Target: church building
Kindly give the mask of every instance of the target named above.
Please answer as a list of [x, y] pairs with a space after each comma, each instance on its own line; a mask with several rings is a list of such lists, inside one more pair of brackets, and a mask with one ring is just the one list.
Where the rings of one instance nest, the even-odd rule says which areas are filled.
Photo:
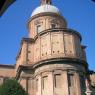
[[[14, 65], [0, 65], [0, 83], [2, 83], [7, 80], [6, 79], [10, 78], [14, 78], [18, 80], [18, 81], [29, 94], [30, 95], [86, 95], [93, 95], [91, 94], [90, 85], [90, 78], [88, 73], [89, 71], [88, 64], [86, 59], [86, 55], [85, 48], [87, 47], [81, 44], [82, 38], [80, 33], [75, 30], [71, 29], [68, 28], [68, 25], [66, 19], [62, 15], [59, 9], [52, 4], [52, 0], [41, 0], [41, 5], [39, 6], [33, 11], [31, 16], [28, 22], [29, 36], [28, 38], [23, 38], [21, 41], [21, 46], [18, 54], [16, 58], [16, 64]], [[95, 88], [95, 77], [94, 75], [92, 79], [94, 80], [93, 82]]]

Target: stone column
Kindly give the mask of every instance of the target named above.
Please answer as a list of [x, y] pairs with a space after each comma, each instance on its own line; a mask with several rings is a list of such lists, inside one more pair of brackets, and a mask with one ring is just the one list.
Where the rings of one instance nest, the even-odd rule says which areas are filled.
[[33, 95], [33, 88], [32, 85], [33, 87], [32, 78], [29, 78], [28, 81], [28, 91], [29, 95]]
[[77, 72], [74, 74], [75, 80], [75, 91], [76, 95], [81, 95], [81, 91], [80, 82], [80, 78], [78, 73]]
[[67, 71], [63, 71], [62, 76], [63, 80], [62, 78], [62, 85], [63, 83], [62, 87], [63, 91], [63, 95], [69, 95], [68, 82], [68, 80]]
[[34, 78], [32, 81], [32, 87], [33, 91], [32, 89], [32, 95], [36, 95], [36, 82]]
[[21, 86], [26, 90], [27, 90], [26, 87], [26, 78], [21, 78], [20, 83]]
[[48, 77], [48, 83], [49, 81], [48, 85], [49, 89], [48, 87], [49, 93], [49, 95], [54, 95], [54, 91], [53, 80], [53, 76], [52, 72], [49, 72]]
[[41, 83], [42, 85], [41, 80], [41, 75], [39, 75], [38, 78], [38, 91], [37, 95], [43, 95], [41, 94], [42, 92], [42, 87]]

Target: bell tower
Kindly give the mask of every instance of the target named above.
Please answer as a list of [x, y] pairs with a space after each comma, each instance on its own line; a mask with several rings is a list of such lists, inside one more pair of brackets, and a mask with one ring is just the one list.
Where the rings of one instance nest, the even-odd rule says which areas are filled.
[[41, 0], [41, 5], [45, 5], [46, 4], [51, 5], [52, 4], [52, 0]]

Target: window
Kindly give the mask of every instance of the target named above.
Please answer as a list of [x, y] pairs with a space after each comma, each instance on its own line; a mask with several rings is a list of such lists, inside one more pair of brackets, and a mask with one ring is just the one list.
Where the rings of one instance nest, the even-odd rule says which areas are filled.
[[37, 25], [37, 27], [36, 28], [38, 29], [36, 29], [37, 33], [41, 32], [41, 25]]
[[80, 84], [81, 88], [85, 88], [85, 80], [84, 76], [80, 75]]
[[54, 75], [54, 84], [56, 88], [60, 88], [62, 86], [61, 79], [61, 74], [58, 74]]
[[51, 25], [51, 29], [52, 27], [53, 29], [57, 27], [56, 26], [53, 22]]
[[68, 83], [69, 91], [69, 95], [75, 95], [75, 89], [77, 88], [74, 88], [74, 75], [72, 74], [68, 74]]
[[48, 87], [48, 76], [44, 76], [42, 79], [42, 83], [43, 89], [49, 88]]
[[68, 86], [71, 87], [74, 85], [73, 74], [69, 74], [68, 77]]

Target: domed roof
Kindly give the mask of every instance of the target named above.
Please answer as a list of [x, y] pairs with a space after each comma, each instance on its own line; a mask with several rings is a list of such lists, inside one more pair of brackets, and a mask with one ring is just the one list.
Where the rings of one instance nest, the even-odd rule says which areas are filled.
[[42, 5], [36, 8], [32, 13], [31, 17], [35, 15], [40, 13], [44, 13], [48, 12], [60, 14], [60, 12], [58, 8], [52, 5], [51, 5], [45, 4], [47, 5]]

